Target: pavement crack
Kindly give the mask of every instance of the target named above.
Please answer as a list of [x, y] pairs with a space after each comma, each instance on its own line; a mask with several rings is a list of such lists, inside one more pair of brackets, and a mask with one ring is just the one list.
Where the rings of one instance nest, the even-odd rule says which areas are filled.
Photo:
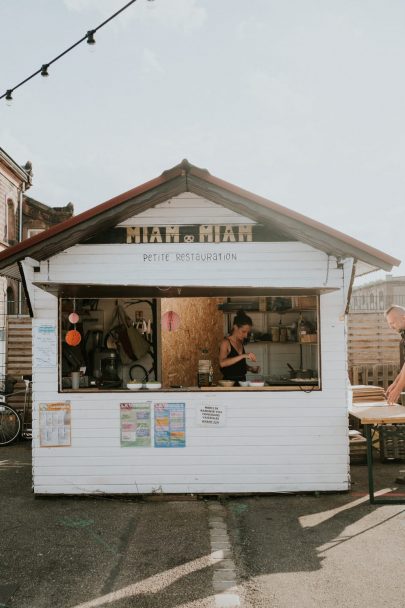
[[129, 544], [132, 540], [134, 534], [140, 517], [132, 516], [129, 520], [120, 537], [116, 555], [117, 557], [115, 564], [110, 571], [109, 575], [105, 582], [101, 591], [102, 595], [106, 595], [114, 590], [115, 582], [121, 570], [123, 561], [126, 555]]

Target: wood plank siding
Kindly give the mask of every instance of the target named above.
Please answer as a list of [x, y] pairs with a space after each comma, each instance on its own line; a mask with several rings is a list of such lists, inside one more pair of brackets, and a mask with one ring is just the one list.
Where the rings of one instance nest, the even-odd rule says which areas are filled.
[[389, 328], [382, 312], [371, 312], [363, 311], [361, 312], [350, 312], [348, 316], [348, 358], [349, 366], [368, 364], [371, 365], [389, 363], [397, 363], [399, 366], [399, 351], [400, 335]]
[[388, 327], [386, 320], [382, 311], [378, 312], [359, 311], [349, 313], [347, 318], [348, 334], [348, 361], [350, 381], [354, 384], [371, 384], [386, 387], [394, 380], [400, 369], [400, 335]]
[[[12, 377], [21, 379], [22, 374], [32, 374], [32, 324], [30, 316], [13, 316], [6, 317], [7, 333], [7, 350], [6, 363], [7, 375]], [[25, 390], [25, 383], [20, 379], [14, 388], [15, 392], [9, 399], [10, 405], [19, 409], [24, 406], [24, 394], [19, 391]]]
[[[345, 322], [341, 316], [344, 306], [343, 289], [343, 269], [337, 267], [336, 261], [302, 243], [250, 243], [225, 245], [238, 252], [239, 262], [222, 269], [218, 265], [171, 263], [169, 272], [164, 263], [151, 264], [148, 273], [141, 263], [145, 252], [159, 252], [159, 247], [79, 245], [41, 265], [41, 273], [35, 273], [35, 280], [103, 282], [107, 281], [149, 284], [193, 284], [202, 285], [223, 284], [292, 287], [335, 287], [335, 291], [320, 296], [321, 358], [322, 390], [309, 392], [206, 392], [192, 393], [150, 392], [146, 397], [152, 404], [156, 402], [184, 402], [186, 409], [186, 447], [176, 449], [120, 448], [120, 402], [144, 401], [146, 396], [123, 393], [58, 393], [58, 363], [44, 370], [36, 364], [34, 335], [34, 398], [35, 404], [33, 428], [34, 490], [38, 494], [139, 493], [199, 493], [313, 491], [347, 490], [349, 461], [347, 411], [349, 392], [345, 343]], [[70, 400], [72, 411], [72, 447], [40, 448], [38, 403]], [[57, 323], [57, 298], [31, 285], [35, 310], [34, 327], [43, 323]], [[203, 401], [221, 405], [226, 409], [226, 425], [218, 428], [201, 427], [196, 423], [197, 411]], [[200, 251], [201, 245], [195, 245], [184, 252]], [[183, 251], [182, 244], [176, 246], [176, 251]], [[205, 253], [211, 247], [205, 243]], [[174, 248], [165, 246], [164, 252]]]
[[[37, 283], [54, 281], [58, 283], [130, 285], [217, 286], [249, 286], [282, 288], [287, 287], [342, 289], [342, 272], [337, 267], [336, 260], [306, 244], [294, 241], [277, 243], [193, 243], [136, 245], [130, 244], [78, 245], [53, 257], [49, 262], [41, 262], [40, 271], [34, 276]], [[87, 261], [91, 255], [91, 264]]]

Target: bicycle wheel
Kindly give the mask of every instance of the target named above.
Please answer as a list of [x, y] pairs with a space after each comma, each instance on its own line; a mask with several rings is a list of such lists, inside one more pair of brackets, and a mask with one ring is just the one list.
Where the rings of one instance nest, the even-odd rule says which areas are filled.
[[10, 444], [17, 440], [21, 432], [21, 421], [16, 411], [9, 406], [5, 404], [0, 404], [0, 447]]

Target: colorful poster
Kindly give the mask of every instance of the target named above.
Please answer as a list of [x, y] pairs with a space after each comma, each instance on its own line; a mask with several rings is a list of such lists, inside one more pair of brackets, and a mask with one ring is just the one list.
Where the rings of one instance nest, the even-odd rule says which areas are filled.
[[40, 441], [40, 447], [69, 447], [71, 444], [71, 407], [70, 402], [63, 402], [61, 403], [40, 403], [39, 411]]
[[176, 448], [185, 447], [185, 403], [155, 403], [154, 408], [154, 444], [156, 448]]
[[140, 403], [120, 403], [121, 443], [121, 447], [150, 447], [151, 443], [151, 402], [144, 402]]

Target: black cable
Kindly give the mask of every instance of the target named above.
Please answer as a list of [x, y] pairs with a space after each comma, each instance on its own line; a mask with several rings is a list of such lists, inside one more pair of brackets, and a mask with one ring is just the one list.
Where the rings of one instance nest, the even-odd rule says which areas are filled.
[[9, 99], [11, 99], [11, 95], [14, 91], [37, 75], [41, 72], [44, 66], [48, 67], [57, 61], [80, 44], [85, 40], [86, 40], [105, 25], [117, 16], [135, 2], [137, 0], [132, 0], [129, 2], [100, 24], [95, 28], [87, 32], [86, 35], [50, 61], [44, 64], [39, 69], [19, 83], [12, 88], [8, 89], [5, 93], [0, 96], [0, 100], [1, 99], [8, 96]]

